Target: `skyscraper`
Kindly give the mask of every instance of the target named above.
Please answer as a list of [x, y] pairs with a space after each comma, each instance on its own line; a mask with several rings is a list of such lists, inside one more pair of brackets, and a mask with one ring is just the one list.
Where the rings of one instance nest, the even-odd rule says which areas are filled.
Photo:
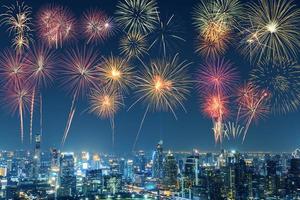
[[164, 157], [163, 152], [163, 146], [162, 148], [163, 143], [161, 140], [157, 145], [152, 158], [153, 162], [152, 173], [152, 177], [157, 179], [161, 179], [163, 176], [163, 161]]
[[60, 163], [60, 167], [59, 186], [59, 192], [58, 190], [59, 196], [63, 197], [74, 196], [76, 192], [76, 179], [74, 165], [74, 154], [72, 153], [63, 153], [61, 154]]
[[177, 183], [177, 179], [178, 167], [174, 156], [170, 151], [166, 156], [164, 164], [163, 184], [168, 187], [175, 187]]
[[41, 164], [41, 136], [40, 134], [36, 134], [35, 139], [34, 158], [33, 156], [33, 172], [32, 174], [34, 179], [37, 179], [39, 175], [39, 172]]

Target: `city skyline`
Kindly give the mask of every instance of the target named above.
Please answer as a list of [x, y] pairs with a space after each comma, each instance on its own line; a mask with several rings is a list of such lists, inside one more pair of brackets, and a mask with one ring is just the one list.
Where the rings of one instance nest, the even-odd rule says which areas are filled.
[[[212, 119], [203, 114], [202, 101], [194, 85], [190, 88], [190, 94], [186, 96], [187, 100], [183, 102], [186, 112], [179, 106], [175, 110], [177, 120], [171, 111], [152, 111], [147, 114], [138, 139], [135, 150], [141, 149], [150, 151], [159, 140], [163, 140], [165, 149], [175, 151], [189, 151], [196, 148], [202, 151], [212, 151], [216, 152], [223, 148], [235, 149], [241, 152], [261, 151], [272, 152], [290, 152], [299, 147], [298, 132], [300, 128], [298, 121], [300, 116], [299, 111], [277, 114], [269, 113], [266, 117], [258, 122], [253, 121], [250, 125], [244, 143], [241, 138], [228, 140], [224, 137], [222, 146], [219, 142], [215, 143]], [[110, 119], [101, 119], [89, 112], [90, 102], [87, 94], [84, 98], [79, 98], [74, 116], [64, 145], [61, 150], [68, 151], [80, 150], [105, 152], [112, 152], [112, 131]], [[168, 1], [157, 1], [158, 8], [163, 19], [173, 16], [174, 23], [179, 30], [180, 35], [186, 42], [177, 41], [167, 57], [171, 58], [178, 53], [180, 62], [186, 60], [192, 64], [188, 66], [188, 74], [195, 80], [199, 70], [205, 63], [203, 56], [195, 52], [197, 45], [197, 31], [193, 24], [193, 12], [199, 1], [194, 0], [184, 1], [176, 0], [176, 4]], [[40, 89], [43, 97], [43, 114], [42, 149], [48, 149], [52, 147], [61, 148], [61, 140], [65, 132], [66, 122], [69, 114], [73, 96], [66, 93], [61, 83], [58, 72], [53, 82], [46, 88]], [[136, 101], [136, 91], [132, 87], [124, 97], [124, 105], [114, 117], [115, 133], [115, 140], [114, 151], [118, 153], [131, 152], [143, 117], [147, 108], [146, 102], [139, 102], [128, 111], [129, 107]], [[7, 102], [2, 100], [0, 118], [0, 149], [31, 149], [33, 144], [30, 144], [30, 111], [24, 115], [24, 145], [20, 140], [20, 120], [16, 113], [13, 117], [6, 109]], [[106, 12], [108, 16], [116, 20], [119, 0], [111, 1], [107, 0], [99, 1], [95, 0], [87, 2], [77, 0], [72, 2], [66, 1], [52, 1], [56, 4], [64, 6], [72, 12], [77, 22], [81, 20], [84, 12], [95, 7]], [[250, 65], [249, 59], [241, 54], [233, 45], [229, 45], [228, 49], [221, 59], [229, 60], [236, 69], [241, 77], [238, 81], [239, 85], [244, 84], [249, 78], [249, 73], [255, 67]], [[114, 34], [102, 42], [92, 43], [93, 49], [100, 51], [100, 55], [108, 58], [112, 55], [120, 56], [120, 40], [124, 35], [122, 28], [115, 20]], [[31, 13], [33, 30], [32, 39], [38, 41], [37, 19], [40, 11], [52, 3], [47, 0], [41, 1], [26, 1], [25, 4], [33, 8]], [[55, 50], [59, 61], [66, 55], [66, 51], [76, 47], [82, 48], [86, 42], [85, 37], [77, 36], [74, 40], [63, 44]], [[14, 36], [7, 33], [7, 26], [2, 25], [0, 31], [0, 42], [1, 54], [8, 49], [13, 50], [10, 43]], [[33, 135], [40, 133], [39, 109], [37, 104], [34, 110]], [[162, 53], [157, 50], [151, 50], [148, 57], [159, 58]], [[138, 70], [142, 70], [142, 64], [135, 60], [132, 65]], [[2, 5], [10, 5], [16, 2], [4, 1]], [[229, 116], [235, 121], [234, 111]], [[6, 8], [1, 6], [0, 12], [4, 13]], [[55, 68], [62, 68], [61, 64], [55, 64]], [[295, 60], [299, 60], [299, 49]], [[76, 32], [80, 36], [80, 27]], [[144, 62], [148, 62], [147, 55]], [[6, 98], [3, 93], [1, 99]], [[151, 36], [148, 39], [151, 44]], [[245, 0], [240, 2], [245, 4]], [[230, 99], [230, 103], [235, 101]]]

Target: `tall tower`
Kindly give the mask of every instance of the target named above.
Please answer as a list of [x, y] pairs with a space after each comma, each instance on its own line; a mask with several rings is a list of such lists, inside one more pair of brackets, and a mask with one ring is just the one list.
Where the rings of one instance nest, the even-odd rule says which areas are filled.
[[156, 149], [153, 155], [153, 161], [152, 174], [153, 178], [161, 179], [163, 176], [163, 146], [162, 148], [163, 142], [161, 141], [157, 144]]
[[34, 158], [33, 156], [33, 178], [36, 179], [38, 178], [41, 164], [41, 136], [40, 134], [36, 134], [35, 139]]

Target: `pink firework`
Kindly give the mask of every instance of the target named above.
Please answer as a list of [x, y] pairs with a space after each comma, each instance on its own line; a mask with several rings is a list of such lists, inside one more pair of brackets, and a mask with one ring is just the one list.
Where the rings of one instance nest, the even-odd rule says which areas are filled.
[[234, 68], [230, 62], [222, 60], [217, 59], [216, 61], [210, 62], [207, 63], [201, 66], [201, 68], [198, 73], [198, 88], [201, 93], [211, 93], [212, 91], [217, 93], [228, 94], [233, 89], [236, 84], [238, 80], [238, 74], [236, 70], [236, 68]]
[[100, 62], [100, 58], [97, 52], [91, 48], [87, 49], [85, 47], [81, 49], [77, 48], [73, 49], [67, 52], [63, 59], [63, 69], [61, 70], [62, 84], [66, 87], [73, 97], [71, 106], [62, 142], [62, 145], [64, 145], [66, 139], [75, 113], [78, 96], [85, 96], [96, 86], [98, 81], [96, 73], [95, 68]]
[[23, 84], [18, 87], [12, 87], [8, 88], [5, 92], [5, 100], [6, 104], [14, 115], [17, 112], [20, 120], [20, 133], [22, 144], [24, 140], [24, 113], [29, 110], [28, 109], [30, 104], [31, 98], [31, 93], [32, 89], [30, 85], [28, 84]]
[[39, 33], [42, 39], [44, 39], [50, 46], [54, 46], [57, 48], [63, 44], [66, 41], [70, 39], [75, 37], [76, 33], [76, 22], [75, 18], [71, 12], [66, 8], [62, 6], [56, 5], [50, 5], [39, 11], [37, 19]]
[[83, 14], [82, 22], [82, 26], [84, 33], [85, 36], [87, 40], [87, 43], [94, 42], [99, 42], [104, 40], [108, 37], [113, 33], [113, 23], [112, 18], [108, 17], [103, 11], [99, 10], [89, 10]]
[[9, 87], [14, 88], [14, 87], [18, 88], [25, 82], [28, 75], [27, 70], [27, 68], [24, 61], [24, 56], [21, 54], [14, 52], [16, 51], [5, 50], [0, 56], [0, 65], [1, 63], [0, 73], [4, 87]]

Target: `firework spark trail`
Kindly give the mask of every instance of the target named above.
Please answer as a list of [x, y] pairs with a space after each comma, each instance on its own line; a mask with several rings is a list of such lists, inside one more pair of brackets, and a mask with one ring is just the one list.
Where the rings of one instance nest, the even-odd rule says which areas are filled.
[[133, 153], [136, 147], [136, 145], [138, 141], [142, 128], [146, 117], [149, 109], [149, 107], [148, 105], [144, 114], [140, 124], [139, 129], [135, 138], [135, 139], [133, 146], [132, 151]]
[[23, 115], [23, 103], [20, 99], [19, 104], [19, 110], [20, 124], [20, 129], [21, 129], [20, 131], [21, 141], [23, 145], [24, 139], [24, 130]]
[[77, 91], [73, 96], [72, 102], [70, 110], [67, 121], [66, 126], [65, 128], [63, 137], [62, 141], [61, 145], [62, 144], [63, 147], [64, 145], [69, 132], [70, 127], [72, 123], [73, 117], [75, 113], [76, 107], [75, 107], [77, 96]]
[[267, 96], [266, 92], [263, 92], [263, 93], [259, 99], [254, 106], [254, 108], [252, 109], [250, 117], [249, 117], [245, 126], [244, 134], [242, 142], [244, 142], [246, 136], [250, 125], [256, 113], [256, 111], [266, 97]]
[[42, 94], [40, 94], [40, 135], [44, 134], [43, 133], [42, 130], [43, 132], [43, 109], [42, 104], [43, 106], [42, 98]]
[[32, 143], [32, 139], [33, 125], [33, 120], [34, 110], [35, 94], [35, 88], [34, 86], [32, 95], [31, 99], [30, 114], [30, 144]]

